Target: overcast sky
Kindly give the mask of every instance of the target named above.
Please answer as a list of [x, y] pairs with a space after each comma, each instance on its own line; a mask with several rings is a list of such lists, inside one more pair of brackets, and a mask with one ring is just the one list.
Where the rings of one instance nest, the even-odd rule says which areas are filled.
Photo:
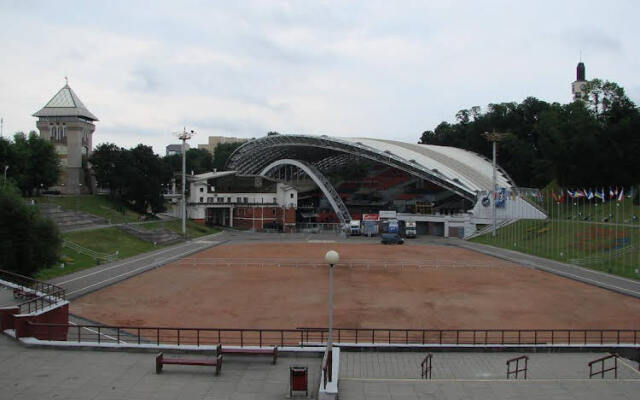
[[198, 132], [191, 144], [205, 143], [208, 135], [259, 137], [272, 130], [282, 133], [324, 134], [339, 136], [366, 136], [416, 142], [424, 130], [434, 129], [442, 120], [453, 121], [457, 110], [499, 102], [521, 101], [528, 96], [564, 103], [571, 101], [570, 87], [581, 51], [588, 79], [597, 77], [619, 83], [636, 104], [640, 103], [640, 60], [638, 52], [640, 1], [441, 1], [407, 2], [375, 1], [350, 2], [206, 1], [0, 1], [0, 115], [4, 120], [4, 135], [36, 129], [33, 116], [64, 84], [64, 76], [88, 109], [99, 118], [93, 144], [109, 141], [128, 148], [142, 142], [163, 155], [165, 145], [176, 141], [170, 133], [185, 126]]

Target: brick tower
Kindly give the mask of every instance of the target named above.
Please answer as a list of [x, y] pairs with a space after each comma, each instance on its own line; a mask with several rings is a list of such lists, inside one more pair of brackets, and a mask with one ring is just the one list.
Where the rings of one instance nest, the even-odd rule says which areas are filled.
[[75, 93], [69, 86], [68, 81], [47, 104], [40, 110], [32, 115], [38, 117], [37, 126], [41, 137], [52, 142], [61, 159], [62, 165], [62, 172], [59, 183], [55, 188], [65, 194], [76, 194], [89, 193], [93, 191], [93, 185], [88, 166], [87, 159], [92, 152], [92, 135], [95, 129], [94, 122], [98, 120], [84, 105]]

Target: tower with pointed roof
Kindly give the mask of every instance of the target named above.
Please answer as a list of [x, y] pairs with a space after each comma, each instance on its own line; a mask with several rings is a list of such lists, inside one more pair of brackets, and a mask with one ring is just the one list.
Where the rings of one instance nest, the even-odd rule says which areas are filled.
[[61, 159], [63, 170], [57, 189], [66, 194], [91, 193], [93, 186], [88, 167], [87, 158], [92, 152], [92, 135], [95, 130], [94, 122], [99, 120], [85, 106], [70, 87], [67, 82], [43, 108], [32, 115], [38, 117], [37, 126], [41, 137], [52, 142]]
[[584, 100], [585, 96], [585, 91], [587, 82], [585, 78], [585, 65], [581, 60], [576, 67], [576, 80], [572, 84], [572, 93], [575, 101]]

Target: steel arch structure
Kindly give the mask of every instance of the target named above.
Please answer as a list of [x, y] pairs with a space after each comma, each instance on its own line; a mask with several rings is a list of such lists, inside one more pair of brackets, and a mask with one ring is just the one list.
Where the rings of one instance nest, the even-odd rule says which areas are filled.
[[[364, 138], [338, 138], [326, 136], [292, 135], [281, 135], [277, 134], [249, 141], [234, 151], [227, 161], [226, 168], [249, 174], [258, 174], [275, 161], [284, 159], [301, 160], [314, 167], [321, 173], [339, 167], [354, 159], [366, 159], [380, 163], [433, 183], [475, 203], [479, 192], [492, 191], [492, 166], [489, 160], [475, 153], [451, 147], [414, 144], [387, 140]], [[515, 185], [505, 171], [498, 167], [497, 181], [498, 187], [514, 187]]]
[[264, 168], [260, 173], [260, 175], [265, 175], [274, 168], [287, 165], [294, 166], [306, 173], [313, 181], [323, 193], [329, 202], [340, 221], [344, 225], [349, 223], [351, 219], [350, 214], [346, 206], [331, 183], [326, 178], [318, 169], [309, 163], [304, 161], [291, 159], [281, 159], [273, 162]]

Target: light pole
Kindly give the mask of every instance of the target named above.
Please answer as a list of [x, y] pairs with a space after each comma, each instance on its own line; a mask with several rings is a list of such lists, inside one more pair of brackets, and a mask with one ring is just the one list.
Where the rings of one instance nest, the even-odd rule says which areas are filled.
[[185, 195], [186, 179], [186, 140], [189, 140], [195, 134], [194, 130], [187, 132], [185, 127], [182, 132], [177, 133], [178, 138], [182, 141], [182, 208], [181, 212], [182, 216], [182, 233], [184, 237], [186, 234], [186, 199]]
[[339, 262], [339, 253], [333, 250], [329, 250], [325, 255], [325, 262], [330, 265], [329, 274], [329, 317], [328, 338], [327, 347], [328, 351], [331, 351], [333, 342], [333, 273], [334, 265]]
[[507, 134], [505, 133], [498, 133], [494, 131], [492, 132], [486, 132], [482, 135], [489, 141], [492, 142], [492, 165], [493, 171], [492, 188], [493, 192], [492, 209], [492, 217], [493, 221], [492, 236], [495, 237], [497, 228], [497, 213], [496, 209], [497, 191], [496, 164], [496, 153], [497, 143], [505, 138]]
[[9, 165], [5, 165], [4, 168], [4, 184], [6, 184], [7, 178], [7, 170], [9, 169]]

